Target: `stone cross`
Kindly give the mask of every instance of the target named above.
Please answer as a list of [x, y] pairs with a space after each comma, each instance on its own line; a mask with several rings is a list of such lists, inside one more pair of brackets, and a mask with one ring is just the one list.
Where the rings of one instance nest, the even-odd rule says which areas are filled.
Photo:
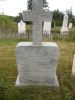
[[32, 0], [32, 11], [23, 11], [23, 20], [26, 21], [32, 21], [33, 23], [33, 45], [41, 45], [42, 41], [42, 22], [45, 21], [51, 21], [52, 19], [52, 12], [46, 11], [43, 10], [43, 0]]

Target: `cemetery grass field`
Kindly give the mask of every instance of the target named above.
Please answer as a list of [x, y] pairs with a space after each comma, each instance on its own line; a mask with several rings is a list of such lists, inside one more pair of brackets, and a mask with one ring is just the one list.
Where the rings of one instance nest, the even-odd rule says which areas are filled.
[[[60, 88], [46, 87], [30, 87], [32, 86], [26, 87], [15, 87], [15, 83], [17, 76], [18, 73], [17, 72], [16, 60], [15, 55], [15, 49], [18, 42], [25, 41], [31, 41], [31, 38], [30, 40], [28, 39], [9, 39], [3, 40], [5, 39], [0, 40], [0, 100], [75, 100], [75, 79], [73, 76], [72, 78], [71, 72], [72, 68], [73, 58], [75, 51], [75, 41], [73, 36], [73, 40], [69, 40], [69, 38], [63, 38], [65, 39], [58, 38], [58, 36], [57, 36], [55, 37], [51, 41], [52, 41], [56, 42], [58, 45], [60, 50], [60, 54], [58, 63], [57, 68], [57, 74], [60, 86], [58, 87]], [[45, 41], [49, 41], [48, 39], [45, 39]]]

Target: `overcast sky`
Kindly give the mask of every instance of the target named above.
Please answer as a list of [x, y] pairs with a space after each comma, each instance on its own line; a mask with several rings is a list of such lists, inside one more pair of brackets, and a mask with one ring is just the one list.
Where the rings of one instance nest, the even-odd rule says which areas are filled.
[[[19, 12], [23, 12], [22, 11], [27, 9], [27, 0], [0, 0], [0, 14], [3, 10], [4, 14], [14, 16], [18, 15]], [[49, 2], [49, 7], [51, 11], [58, 9], [61, 11], [65, 11], [66, 9], [70, 9], [72, 7], [73, 14], [75, 15], [75, 0], [47, 0], [48, 4]]]

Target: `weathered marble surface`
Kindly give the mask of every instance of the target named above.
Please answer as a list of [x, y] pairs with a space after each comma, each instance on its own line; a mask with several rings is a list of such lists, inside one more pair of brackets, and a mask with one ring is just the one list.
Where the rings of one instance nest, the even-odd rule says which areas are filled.
[[68, 29], [71, 29], [73, 25], [71, 24], [73, 23], [69, 23]]
[[51, 22], [44, 22], [43, 30], [43, 34], [50, 35], [51, 31]]
[[25, 23], [21, 20], [18, 24], [18, 34], [26, 34], [26, 27]]
[[17, 61], [18, 75], [16, 82], [16, 86], [32, 86], [30, 85], [35, 86], [54, 86], [58, 87], [59, 85], [56, 74], [57, 62], [58, 62], [59, 50], [57, 44], [52, 42], [42, 42], [42, 25], [43, 21], [51, 21], [52, 19], [52, 12], [46, 11], [43, 10], [43, 0], [32, 0], [32, 11], [24, 11], [23, 14], [23, 21], [32, 21], [33, 23], [33, 42], [23, 42], [19, 43], [16, 47], [16, 57]]
[[73, 60], [72, 71], [72, 75], [75, 76], [75, 54]]
[[63, 20], [63, 24], [61, 30], [60, 34], [61, 33], [63, 35], [67, 35], [68, 33], [68, 16], [69, 15], [65, 14]]
[[43, 21], [52, 21], [52, 12], [48, 11], [44, 11], [43, 8], [43, 0], [32, 0], [32, 10], [30, 11], [23, 11], [23, 20], [26, 21], [32, 21], [33, 23], [33, 44], [36, 45], [41, 45], [42, 39], [42, 25]]
[[16, 47], [16, 55], [17, 61], [18, 73], [18, 77], [16, 82], [16, 86], [30, 86], [28, 85], [35, 86], [54, 86], [58, 87], [59, 85], [56, 74], [57, 65], [59, 53], [59, 50], [57, 44], [52, 42], [42, 42], [42, 43], [41, 47], [40, 45], [36, 46], [32, 44], [34, 43], [30, 42], [20, 42]]

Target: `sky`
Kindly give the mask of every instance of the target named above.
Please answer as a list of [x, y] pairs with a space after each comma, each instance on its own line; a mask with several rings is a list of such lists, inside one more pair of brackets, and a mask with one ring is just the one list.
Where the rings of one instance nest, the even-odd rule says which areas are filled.
[[[27, 9], [27, 0], [0, 0], [0, 13], [2, 13], [2, 11], [3, 11], [5, 15], [16, 16], [18, 15], [18, 13], [23, 11]], [[49, 9], [52, 11], [58, 9], [61, 11], [65, 12], [67, 10], [65, 9], [70, 9], [72, 6], [72, 11], [75, 16], [75, 0], [47, 0], [47, 1], [49, 4]]]

